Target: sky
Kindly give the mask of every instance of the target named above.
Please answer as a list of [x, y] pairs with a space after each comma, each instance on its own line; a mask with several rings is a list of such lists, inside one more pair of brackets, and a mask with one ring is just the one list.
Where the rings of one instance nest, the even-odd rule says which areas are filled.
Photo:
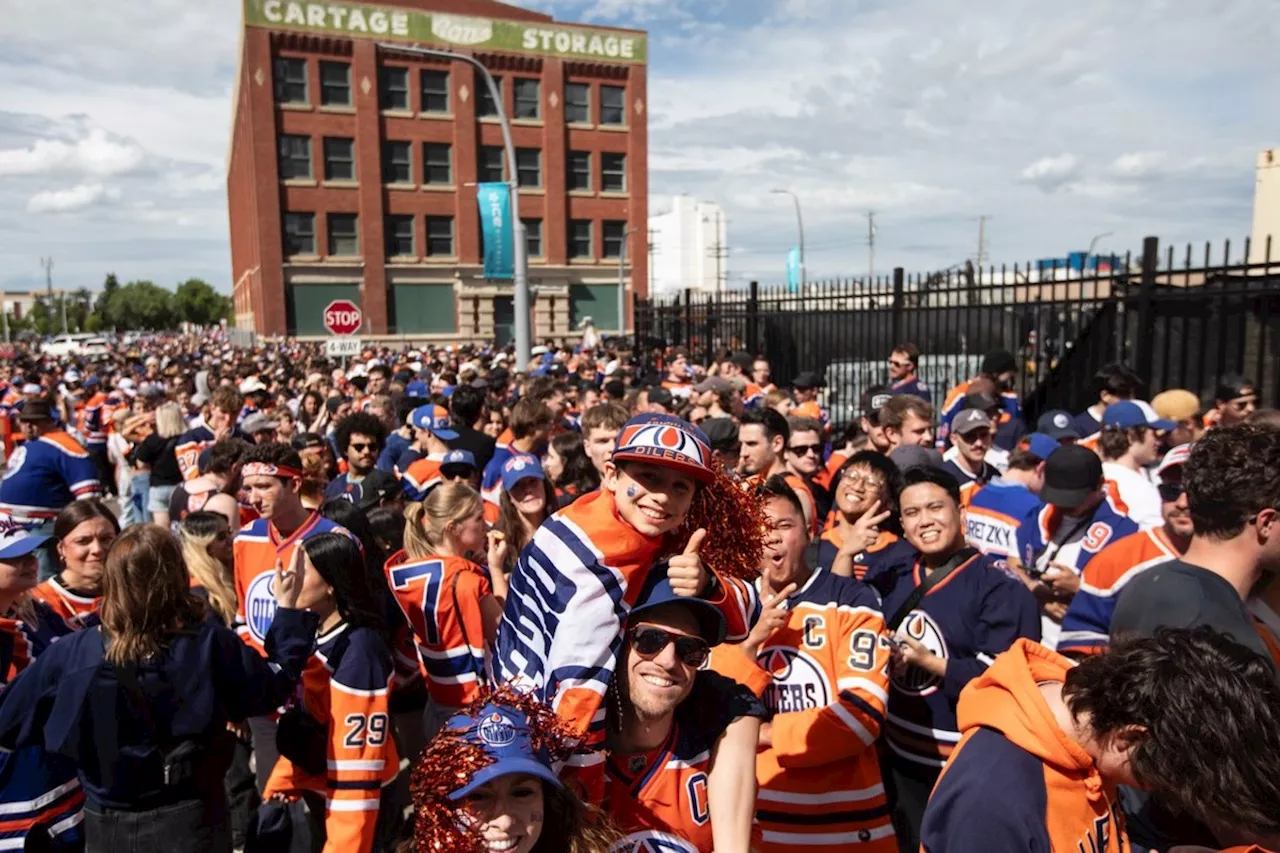
[[[1137, 251], [1145, 234], [1169, 244], [1240, 241], [1250, 230], [1256, 152], [1280, 144], [1280, 21], [1270, 0], [1076, 0], [1072, 4], [991, 0], [519, 0], [560, 20], [646, 28], [649, 34], [650, 205], [678, 193], [720, 203], [728, 214], [729, 283], [780, 282], [797, 227], [790, 199], [768, 190], [789, 188], [802, 202], [809, 280], [868, 274], [867, 212], [875, 211], [875, 272], [939, 270], [975, 256], [980, 216], [986, 216], [985, 261], [1014, 264], [1086, 249], [1096, 236], [1098, 252]], [[43, 285], [42, 257], [52, 257], [55, 287], [96, 289], [107, 272], [170, 286], [195, 275], [229, 293], [230, 263], [224, 177], [239, 25], [237, 1], [44, 0], [4, 4], [0, 21], [0, 222], [0, 287], [15, 289]]]

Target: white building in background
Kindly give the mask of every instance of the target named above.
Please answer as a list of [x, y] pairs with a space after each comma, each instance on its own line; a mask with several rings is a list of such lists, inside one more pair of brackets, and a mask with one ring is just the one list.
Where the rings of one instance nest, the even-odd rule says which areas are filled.
[[652, 257], [650, 291], [651, 296], [674, 294], [688, 288], [703, 292], [713, 292], [725, 288], [728, 278], [727, 218], [719, 205], [682, 195], [672, 197], [667, 205], [652, 197], [649, 224]]
[[1256, 181], [1252, 236], [1250, 243], [1250, 263], [1262, 263], [1267, 259], [1267, 237], [1271, 237], [1270, 262], [1274, 264], [1280, 261], [1280, 148], [1263, 150], [1258, 154], [1256, 168]]

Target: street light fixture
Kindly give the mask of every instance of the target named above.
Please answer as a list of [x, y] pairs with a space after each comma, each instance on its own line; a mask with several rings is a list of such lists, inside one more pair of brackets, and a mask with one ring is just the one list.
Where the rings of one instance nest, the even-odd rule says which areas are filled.
[[774, 194], [783, 194], [791, 196], [794, 204], [797, 221], [799, 238], [800, 271], [801, 287], [805, 287], [806, 281], [805, 252], [804, 229], [800, 201], [796, 193], [788, 189], [774, 188], [770, 192]]
[[503, 138], [509, 173], [511, 215], [513, 222], [513, 278], [515, 325], [516, 363], [518, 370], [526, 370], [530, 359], [531, 342], [527, 247], [525, 231], [519, 212], [519, 191], [517, 162], [508, 118], [506, 114], [501, 93], [488, 69], [474, 57], [446, 50], [388, 43], [377, 43], [380, 50], [429, 56], [468, 63], [480, 72], [496, 110]]
[[1092, 238], [1085, 256], [1084, 263], [1087, 265], [1089, 258], [1093, 256], [1095, 247], [1100, 240], [1109, 236], [1113, 236], [1114, 232], [1105, 232], [1095, 236]]

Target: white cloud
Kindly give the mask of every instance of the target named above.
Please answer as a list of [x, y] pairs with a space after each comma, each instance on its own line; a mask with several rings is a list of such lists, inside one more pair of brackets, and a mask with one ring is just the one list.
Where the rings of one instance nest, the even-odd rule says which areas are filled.
[[67, 189], [42, 191], [31, 197], [27, 205], [28, 211], [34, 213], [66, 213], [78, 211], [108, 201], [119, 200], [120, 194], [118, 189], [107, 187], [100, 183], [78, 185]]
[[1058, 155], [1043, 157], [1033, 162], [1021, 171], [1022, 180], [1035, 184], [1045, 191], [1050, 192], [1062, 186], [1080, 174], [1081, 165], [1075, 156], [1068, 153]]
[[74, 173], [102, 177], [114, 176], [135, 170], [143, 163], [144, 151], [131, 141], [113, 138], [100, 128], [94, 128], [84, 137], [71, 143], [56, 139], [39, 139], [26, 148], [0, 150], [0, 176]]

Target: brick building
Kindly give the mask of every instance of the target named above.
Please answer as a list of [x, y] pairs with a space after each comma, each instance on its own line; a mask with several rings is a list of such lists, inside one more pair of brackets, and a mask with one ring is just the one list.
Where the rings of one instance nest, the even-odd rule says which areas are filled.
[[569, 335], [588, 314], [602, 331], [617, 329], [618, 258], [624, 239], [627, 314], [632, 292], [646, 294], [647, 146], [646, 37], [642, 31], [564, 25], [543, 14], [489, 0], [395, 0], [399, 5], [296, 0], [246, 0], [227, 175], [236, 325], [265, 334], [323, 335], [322, 312], [334, 298], [351, 298], [364, 310], [364, 334], [440, 342], [510, 338], [513, 320], [511, 281], [484, 280], [476, 182], [506, 179], [501, 130], [483, 81], [469, 64], [398, 51], [386, 43], [416, 44], [472, 55], [498, 80], [517, 152], [520, 216], [527, 229], [534, 339]]

